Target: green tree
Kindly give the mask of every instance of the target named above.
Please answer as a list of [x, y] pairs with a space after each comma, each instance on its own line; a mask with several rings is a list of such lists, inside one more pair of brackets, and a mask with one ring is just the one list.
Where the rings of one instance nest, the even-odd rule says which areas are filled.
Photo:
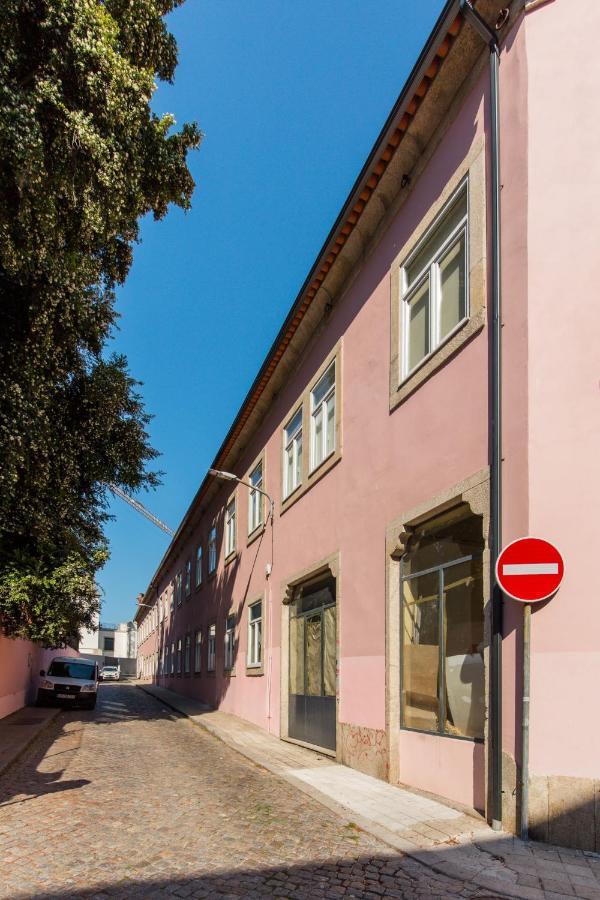
[[58, 644], [72, 638], [80, 626], [89, 624], [98, 606], [94, 575], [106, 559], [107, 484], [114, 482], [130, 492], [158, 484], [158, 474], [149, 467], [157, 455], [148, 442], [148, 418], [124, 357], [105, 355], [106, 344], [116, 323], [115, 289], [127, 276], [142, 216], [164, 217], [171, 203], [189, 209], [194, 183], [187, 166], [187, 152], [199, 145], [200, 133], [194, 123], [175, 131], [173, 116], [158, 117], [149, 106], [157, 80], [172, 81], [178, 52], [163, 18], [182, 0], [2, 0], [0, 11], [0, 625], [7, 634]]

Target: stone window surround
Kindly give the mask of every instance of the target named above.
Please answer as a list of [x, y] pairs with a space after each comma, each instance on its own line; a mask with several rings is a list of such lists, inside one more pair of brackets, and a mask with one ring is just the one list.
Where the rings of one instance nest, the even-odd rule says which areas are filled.
[[[216, 677], [217, 655], [217, 648], [218, 644], [217, 639], [217, 623], [215, 619], [211, 619], [207, 624], [206, 629], [206, 674], [210, 677]], [[214, 637], [214, 668], [210, 669], [208, 667], [208, 650], [209, 646], [210, 630], [213, 625], [215, 630]]]
[[[386, 723], [389, 782], [395, 784], [400, 783], [400, 707], [400, 671], [401, 659], [400, 626], [401, 601], [400, 594], [400, 560], [404, 552], [406, 539], [412, 527], [436, 517], [462, 503], [468, 504], [472, 514], [482, 516], [482, 526], [484, 549], [482, 557], [484, 577], [483, 584], [484, 626], [484, 686], [485, 708], [484, 742], [486, 757], [489, 757], [488, 724], [489, 702], [489, 652], [491, 633], [491, 593], [489, 576], [490, 566], [489, 532], [490, 526], [490, 481], [489, 468], [487, 467], [394, 518], [386, 527]], [[433, 733], [431, 739], [456, 740], [472, 740]], [[485, 797], [488, 795], [489, 760], [485, 775]], [[425, 737], [430, 736], [425, 732], [420, 732]]]
[[[239, 628], [238, 613], [236, 608], [232, 606], [225, 615], [224, 620], [225, 625], [223, 637], [223, 647], [224, 657], [223, 672], [226, 677], [236, 677], [236, 650], [239, 650]], [[235, 621], [233, 633], [234, 644], [233, 651], [233, 665], [229, 668], [225, 666], [225, 637], [227, 625], [227, 620], [230, 616], [234, 616]]]
[[237, 555], [238, 533], [238, 513], [237, 490], [237, 484], [236, 486], [229, 495], [225, 504], [224, 527], [224, 543], [227, 538], [227, 510], [232, 501], [235, 503], [234, 521], [234, 545], [232, 550], [224, 557], [224, 565], [227, 566]]
[[[202, 539], [199, 538], [195, 546], [193, 575], [194, 581], [194, 592], [201, 590], [204, 584], [204, 543]], [[197, 583], [196, 575], [197, 567], [197, 557], [198, 549], [201, 549], [201, 573], [200, 571], [201, 578], [199, 583]]]
[[[281, 640], [280, 673], [280, 739], [316, 750], [322, 755], [329, 756], [341, 761], [342, 757], [342, 724], [339, 717], [340, 695], [339, 677], [340, 645], [340, 624], [341, 602], [340, 571], [340, 553], [337, 551], [285, 579], [281, 583]], [[328, 574], [335, 578], [336, 590], [336, 748], [335, 752], [290, 737], [288, 733], [289, 705], [289, 607], [293, 601], [294, 589], [300, 585], [318, 579]]]
[[[202, 671], [202, 661], [204, 641], [203, 638], [203, 631], [201, 625], [193, 630], [193, 641], [192, 654], [193, 658], [192, 665], [192, 673], [193, 677], [201, 677]], [[198, 633], [200, 636], [200, 653], [199, 668], [196, 670], [196, 641]]]
[[[463, 346], [484, 327], [486, 317], [487, 271], [486, 248], [486, 207], [485, 144], [482, 137], [471, 149], [464, 160], [449, 179], [441, 194], [429, 209], [393, 261], [390, 273], [390, 360], [389, 407], [391, 412], [436, 372]], [[466, 179], [468, 198], [468, 302], [469, 310], [468, 317], [406, 378], [402, 378], [402, 349], [403, 343], [401, 305], [401, 270], [418, 243], [433, 224], [444, 207]]]
[[[297, 398], [280, 424], [279, 429], [280, 486], [281, 496], [280, 514], [282, 514], [302, 496], [342, 458], [342, 428], [341, 424], [342, 396], [342, 339], [340, 339], [331, 350], [310, 380], [301, 395]], [[312, 391], [335, 359], [335, 450], [311, 471], [310, 466], [311, 420], [310, 399]], [[284, 465], [285, 429], [290, 420], [300, 407], [302, 408], [302, 482], [288, 495], [284, 498]]]
[[[192, 676], [193, 672], [193, 662], [194, 664], [193, 655], [194, 649], [192, 639], [193, 632], [188, 630], [185, 634], [183, 640], [183, 676], [188, 678]], [[189, 637], [190, 642], [189, 671], [185, 672], [185, 666], [186, 642]]]
[[[219, 558], [220, 554], [219, 541], [219, 534], [217, 516], [215, 516], [212, 521], [208, 530], [207, 545], [207, 580], [210, 580], [216, 577], [219, 566]], [[216, 560], [214, 569], [210, 570], [210, 534], [213, 528], [215, 529], [216, 549]]]
[[[245, 674], [249, 677], [263, 676], [265, 673], [265, 648], [267, 644], [267, 624], [265, 602], [265, 597], [263, 593], [254, 597], [246, 606], [246, 641], [245, 664]], [[262, 648], [261, 661], [260, 665], [248, 665], [248, 652], [249, 622], [249, 609], [259, 602], [262, 603], [261, 615], [262, 629]], [[264, 482], [264, 473], [263, 475], [263, 484]]]
[[[262, 514], [262, 521], [250, 532], [248, 531], [249, 523], [249, 511], [250, 493], [252, 489], [249, 486], [245, 488], [247, 492], [247, 499], [245, 504], [247, 521], [246, 522], [246, 545], [247, 547], [255, 541], [264, 532], [266, 525], [265, 505], [266, 499], [263, 493], [259, 495], [261, 504]], [[249, 485], [250, 483], [250, 476], [259, 464], [262, 464], [262, 490], [266, 492], [266, 455], [265, 448], [263, 448], [247, 469], [243, 479]]]

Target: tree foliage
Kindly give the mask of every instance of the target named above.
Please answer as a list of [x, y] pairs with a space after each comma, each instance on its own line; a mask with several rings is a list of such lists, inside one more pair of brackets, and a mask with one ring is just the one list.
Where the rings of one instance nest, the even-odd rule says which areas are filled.
[[127, 276], [142, 216], [164, 217], [171, 203], [187, 210], [194, 186], [187, 164], [187, 152], [198, 145], [201, 136], [194, 123], [175, 131], [173, 116], [156, 116], [149, 104], [158, 79], [172, 81], [177, 61], [176, 44], [163, 19], [181, 0], [3, 0], [0, 11], [0, 620], [6, 633], [57, 643], [67, 641], [96, 609], [94, 576], [105, 557], [106, 485], [112, 482], [132, 491], [157, 484], [158, 477], [149, 467], [156, 455], [147, 438], [148, 417], [123, 356], [106, 356], [105, 348], [116, 322], [115, 289]]

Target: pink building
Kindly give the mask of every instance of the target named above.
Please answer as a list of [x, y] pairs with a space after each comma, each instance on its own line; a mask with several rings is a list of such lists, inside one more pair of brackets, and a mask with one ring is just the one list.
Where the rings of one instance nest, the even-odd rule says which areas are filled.
[[[231, 712], [289, 740], [314, 746], [359, 770], [476, 808], [507, 830], [518, 830], [522, 812], [522, 608], [494, 588], [493, 567], [499, 547], [530, 533], [551, 540], [562, 550], [567, 574], [556, 597], [533, 608], [531, 649], [531, 714], [527, 811], [533, 837], [600, 850], [600, 720], [596, 713], [600, 660], [600, 606], [593, 600], [600, 447], [597, 356], [600, 305], [589, 296], [600, 275], [600, 123], [594, 111], [600, 64], [589, 39], [600, 19], [596, 0], [512, 2], [509, 15], [496, 0], [477, 3], [483, 24], [465, 2], [448, 2], [213, 463], [251, 486], [206, 475], [152, 580], [138, 613], [140, 672], [160, 684]], [[501, 342], [501, 373], [494, 352]]]
[[53, 656], [76, 656], [78, 652], [70, 648], [51, 650], [29, 641], [8, 638], [0, 634], [0, 719], [35, 701], [39, 674], [40, 669], [47, 669]]

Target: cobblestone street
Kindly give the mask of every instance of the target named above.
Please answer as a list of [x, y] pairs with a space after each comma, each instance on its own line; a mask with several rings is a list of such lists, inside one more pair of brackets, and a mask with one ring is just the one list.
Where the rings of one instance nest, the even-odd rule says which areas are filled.
[[0, 897], [150, 897], [168, 895], [184, 897], [399, 897], [494, 896], [439, 875], [382, 843], [230, 749], [213, 736], [190, 724], [132, 685], [102, 685], [97, 709], [92, 712], [64, 712], [0, 781]]

